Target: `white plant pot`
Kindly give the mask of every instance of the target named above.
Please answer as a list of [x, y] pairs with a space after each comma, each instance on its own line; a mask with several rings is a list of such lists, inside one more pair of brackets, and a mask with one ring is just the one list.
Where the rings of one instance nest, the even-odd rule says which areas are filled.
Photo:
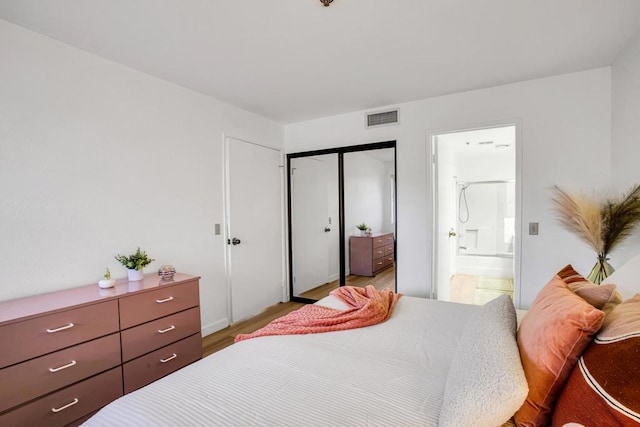
[[138, 270], [132, 269], [128, 269], [128, 280], [131, 281], [139, 281], [143, 279], [143, 269]]

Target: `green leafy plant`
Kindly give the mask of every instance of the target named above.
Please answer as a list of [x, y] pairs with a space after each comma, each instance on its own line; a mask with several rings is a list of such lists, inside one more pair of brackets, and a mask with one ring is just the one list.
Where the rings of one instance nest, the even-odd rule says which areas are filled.
[[361, 224], [360, 224], [356, 226], [359, 230], [365, 231], [370, 228], [364, 223], [363, 223]]
[[127, 256], [119, 255], [119, 254], [114, 257], [119, 262], [128, 269], [140, 270], [155, 260], [147, 256], [147, 254], [138, 247], [136, 252], [134, 254]]
[[104, 279], [109, 280], [111, 279], [111, 274], [109, 269], [107, 267], [106, 270], [104, 274]]

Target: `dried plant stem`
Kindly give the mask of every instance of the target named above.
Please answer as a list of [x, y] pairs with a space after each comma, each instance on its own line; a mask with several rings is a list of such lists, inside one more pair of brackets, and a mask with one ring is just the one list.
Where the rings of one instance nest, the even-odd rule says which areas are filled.
[[590, 199], [582, 195], [569, 194], [555, 185], [552, 190], [554, 194], [552, 201], [560, 223], [568, 230], [573, 232], [596, 252], [598, 260], [588, 277], [592, 282], [599, 284], [602, 280], [613, 272], [613, 268], [608, 262], [608, 254], [630, 235], [640, 222], [640, 184], [636, 184], [629, 192], [625, 194], [619, 199], [608, 199], [601, 201]]

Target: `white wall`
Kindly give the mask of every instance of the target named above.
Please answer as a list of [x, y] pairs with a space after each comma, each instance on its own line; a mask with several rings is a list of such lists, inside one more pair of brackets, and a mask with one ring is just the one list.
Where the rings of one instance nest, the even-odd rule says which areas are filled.
[[[618, 55], [612, 67], [612, 158], [611, 163], [613, 187], [617, 191], [626, 191], [634, 184], [640, 183], [640, 35]], [[611, 254], [611, 265], [618, 266], [640, 252], [640, 230], [637, 230], [621, 247]]]
[[223, 133], [273, 147], [282, 147], [283, 129], [280, 125], [208, 97], [95, 56], [0, 20], [0, 256], [3, 267], [0, 300], [74, 287], [98, 281], [107, 266], [115, 278], [125, 277], [127, 271], [112, 258], [117, 253], [132, 253], [138, 245], [157, 260], [145, 270], [152, 273], [161, 264], [172, 264], [179, 271], [202, 276], [201, 284], [202, 320], [206, 332], [225, 326], [227, 321], [227, 294], [224, 272], [224, 236], [213, 236], [214, 223], [223, 223]]
[[568, 189], [591, 190], [607, 184], [610, 178], [611, 130], [611, 73], [609, 67], [423, 100], [401, 104], [401, 125], [368, 130], [363, 128], [363, 111], [285, 126], [285, 148], [290, 152], [391, 140], [397, 140], [398, 229], [397, 240], [398, 291], [408, 295], [427, 296], [429, 288], [431, 249], [431, 168], [427, 161], [426, 141], [428, 133], [502, 123], [519, 117], [522, 124], [522, 192], [522, 229], [526, 230], [528, 221], [540, 222], [540, 234], [536, 236], [522, 235], [521, 300], [523, 308], [529, 306], [538, 291], [556, 271], [567, 263], [573, 263], [578, 270], [587, 274], [594, 263], [594, 256], [584, 244], [557, 224], [549, 206], [550, 186], [557, 184]]
[[355, 227], [364, 222], [377, 233], [382, 230], [384, 221], [383, 216], [385, 200], [385, 163], [359, 152], [344, 154], [345, 228], [347, 235], [359, 232]]

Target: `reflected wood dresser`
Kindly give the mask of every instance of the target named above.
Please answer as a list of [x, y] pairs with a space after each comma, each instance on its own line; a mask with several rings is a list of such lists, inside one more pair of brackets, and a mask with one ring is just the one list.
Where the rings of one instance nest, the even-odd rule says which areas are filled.
[[393, 233], [374, 233], [368, 236], [350, 236], [350, 274], [364, 276], [372, 276], [394, 264], [394, 237]]
[[176, 272], [173, 281], [166, 281], [153, 274], [146, 275], [142, 281], [118, 280], [114, 288], [101, 289], [95, 284], [62, 291], [0, 302], [0, 426], [59, 426], [79, 424], [103, 406], [121, 396], [202, 358], [202, 348], [199, 300], [199, 277]]

